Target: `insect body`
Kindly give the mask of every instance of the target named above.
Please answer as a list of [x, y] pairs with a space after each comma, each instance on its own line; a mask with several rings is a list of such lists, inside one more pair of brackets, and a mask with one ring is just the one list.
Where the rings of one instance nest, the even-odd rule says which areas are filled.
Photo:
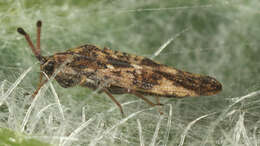
[[[178, 98], [190, 96], [214, 95], [222, 90], [222, 85], [215, 79], [211, 77], [182, 71], [156, 62], [148, 58], [129, 54], [111, 50], [106, 47], [102, 49], [94, 45], [83, 45], [60, 53], [56, 53], [51, 56], [42, 56], [40, 52], [40, 43], [41, 21], [37, 21], [37, 48], [35, 48], [28, 34], [21, 28], [16, 29], [20, 34], [24, 35], [27, 41], [36, 57], [40, 62], [41, 71], [45, 73], [50, 77], [56, 72], [55, 79], [62, 87], [66, 88], [78, 85], [96, 90], [97, 89], [107, 94], [119, 107], [122, 114], [124, 113], [119, 102], [114, 98], [112, 94], [133, 94], [140, 98], [141, 98], [151, 105], [160, 105], [160, 103], [154, 104], [142, 95], [151, 95], [159, 97], [174, 97]], [[48, 80], [42, 81], [42, 73], [40, 76], [40, 82], [33, 96], [35, 96], [40, 88]]]

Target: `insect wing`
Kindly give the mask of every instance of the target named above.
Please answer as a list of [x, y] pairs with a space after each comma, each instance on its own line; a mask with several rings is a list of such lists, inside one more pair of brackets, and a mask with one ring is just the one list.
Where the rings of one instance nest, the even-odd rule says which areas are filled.
[[103, 86], [109, 88], [111, 93], [116, 94], [122, 94], [130, 91], [133, 92], [138, 92], [143, 94], [170, 97], [200, 96], [201, 95], [211, 95], [215, 94], [220, 91], [222, 87], [220, 83], [215, 79], [211, 77], [197, 74], [193, 74], [188, 72], [181, 71], [156, 62], [150, 59], [143, 57], [120, 52], [111, 50], [107, 48], [101, 49], [95, 46], [91, 45], [86, 45], [73, 49], [72, 52], [76, 53], [73, 63], [77, 65], [76, 69], [80, 68], [80, 71], [84, 74], [93, 74], [96, 80], [98, 80], [104, 84]]

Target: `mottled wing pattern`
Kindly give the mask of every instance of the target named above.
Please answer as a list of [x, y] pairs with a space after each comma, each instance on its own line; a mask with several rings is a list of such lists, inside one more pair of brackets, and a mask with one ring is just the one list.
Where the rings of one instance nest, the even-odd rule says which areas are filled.
[[107, 48], [101, 49], [95, 46], [91, 45], [85, 45], [66, 51], [75, 53], [73, 63], [75, 69], [80, 68], [80, 70], [83, 74], [87, 74], [92, 73], [99, 80], [108, 84], [107, 88], [111, 93], [116, 94], [121, 94], [126, 93], [130, 91], [138, 92], [143, 94], [170, 97], [183, 97], [188, 96], [211, 95], [221, 90], [221, 84], [213, 78], [208, 76], [204, 76], [181, 71], [156, 62], [144, 57], [129, 54], [111, 50]]

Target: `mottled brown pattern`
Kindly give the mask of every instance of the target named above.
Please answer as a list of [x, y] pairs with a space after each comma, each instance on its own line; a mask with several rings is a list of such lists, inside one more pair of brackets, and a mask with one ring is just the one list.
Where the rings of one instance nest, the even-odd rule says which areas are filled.
[[107, 55], [108, 56], [110, 56], [110, 52], [109, 52], [108, 48], [104, 48], [102, 51], [101, 49], [102, 53], [103, 53]]
[[96, 62], [98, 66], [98, 68], [107, 68], [107, 65], [104, 63], [100, 61], [96, 61]]
[[[203, 95], [212, 95], [222, 90], [221, 84], [212, 77], [200, 75], [182, 71], [163, 65], [144, 57], [129, 54], [111, 50], [107, 48], [101, 49], [92, 45], [83, 45], [85, 46], [78, 47], [74, 49], [70, 49], [66, 52], [53, 54], [53, 57], [49, 57], [50, 60], [64, 61], [70, 57], [71, 55], [73, 59], [66, 67], [77, 72], [81, 75], [92, 80], [97, 80], [94, 85], [97, 86], [103, 82], [106, 82], [105, 87], [109, 89], [111, 93], [120, 94], [124, 91], [129, 90], [148, 95], [152, 95], [170, 97], [198, 96]], [[64, 86], [68, 83], [73, 83], [69, 81], [63, 82], [59, 79], [65, 77], [57, 77], [57, 81]], [[93, 89], [93, 83], [88, 83], [83, 86], [89, 85]], [[45, 70], [50, 72], [51, 67]]]
[[112, 71], [113, 74], [117, 76], [121, 76], [121, 71], [120, 70], [118, 71]]
[[161, 66], [161, 65], [147, 58], [144, 58], [143, 60], [142, 58], [141, 65], [151, 66], [152, 67], [157, 67]]
[[131, 63], [123, 60], [112, 58], [114, 57], [108, 56], [106, 57], [108, 64], [110, 64], [115, 67], [118, 68], [132, 68]]

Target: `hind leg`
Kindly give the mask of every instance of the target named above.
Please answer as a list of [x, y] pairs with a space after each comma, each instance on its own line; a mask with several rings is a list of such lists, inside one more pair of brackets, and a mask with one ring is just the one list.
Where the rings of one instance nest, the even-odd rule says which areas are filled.
[[146, 98], [141, 94], [136, 92], [130, 92], [133, 94], [142, 99], [150, 105], [153, 106], [161, 105], [160, 106], [163, 104], [157, 103], [156, 104], [152, 102]]
[[[160, 99], [157, 95], [156, 97], [156, 100], [158, 105], [164, 105], [160, 103]], [[160, 114], [161, 115], [165, 114], [162, 112], [162, 107], [160, 107], [159, 106], [158, 111]]]

